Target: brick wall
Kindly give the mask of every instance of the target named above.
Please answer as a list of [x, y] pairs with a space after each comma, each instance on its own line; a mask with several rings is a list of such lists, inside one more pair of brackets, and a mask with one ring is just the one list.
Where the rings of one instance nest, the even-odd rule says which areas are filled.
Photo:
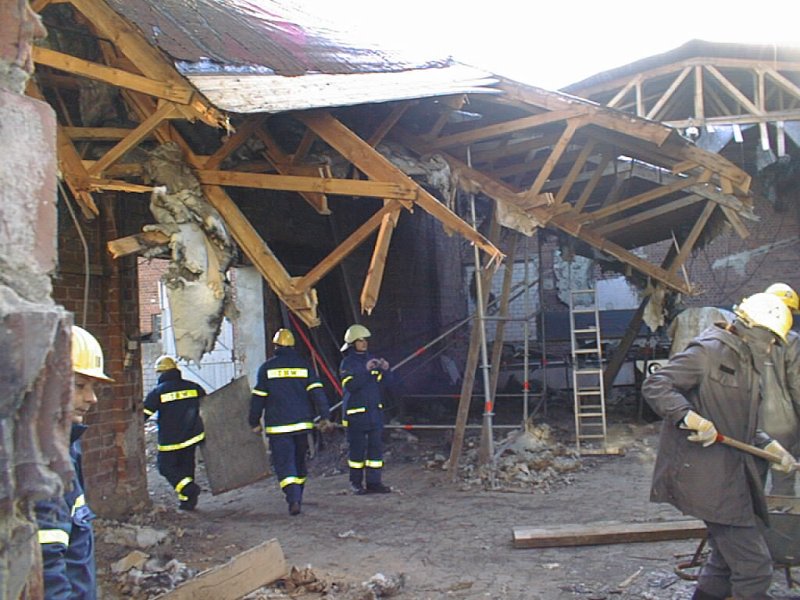
[[161, 313], [159, 294], [159, 284], [161, 277], [168, 268], [168, 261], [156, 259], [150, 260], [139, 257], [137, 261], [139, 284], [139, 328], [143, 337], [157, 332], [153, 332], [153, 316]]
[[89, 429], [83, 439], [84, 456], [83, 463], [89, 501], [97, 514], [117, 518], [149, 502], [146, 484], [143, 424], [141, 412], [142, 388], [138, 343], [139, 335], [138, 291], [136, 259], [131, 256], [113, 261], [105, 248], [105, 242], [122, 236], [114, 216], [119, 201], [110, 194], [95, 196], [102, 214], [90, 222], [75, 212], [87, 244], [89, 260], [88, 295], [86, 291], [86, 276], [84, 248], [74, 222], [61, 199], [59, 203], [58, 265], [53, 280], [53, 298], [68, 310], [74, 312], [76, 325], [84, 325], [84, 308], [86, 317], [85, 327], [97, 337], [104, 350], [106, 372], [116, 382], [98, 386], [98, 405], [86, 416]]

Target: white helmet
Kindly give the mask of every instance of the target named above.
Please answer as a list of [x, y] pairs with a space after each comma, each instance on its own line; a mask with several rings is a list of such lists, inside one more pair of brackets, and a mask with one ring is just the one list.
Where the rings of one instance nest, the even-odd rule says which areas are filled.
[[344, 345], [339, 349], [343, 352], [352, 344], [357, 340], [369, 338], [371, 335], [370, 331], [365, 326], [358, 324], [354, 324], [347, 329], [344, 335]]
[[744, 299], [739, 305], [734, 307], [735, 314], [747, 325], [751, 327], [758, 326], [770, 330], [784, 341], [788, 332], [791, 328], [793, 321], [791, 311], [778, 296], [771, 293], [757, 293]]

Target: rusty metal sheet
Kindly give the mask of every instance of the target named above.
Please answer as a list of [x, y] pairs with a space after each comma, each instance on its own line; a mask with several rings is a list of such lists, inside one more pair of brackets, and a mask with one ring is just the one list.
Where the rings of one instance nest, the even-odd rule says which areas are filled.
[[203, 398], [200, 405], [200, 411], [205, 425], [206, 439], [201, 448], [211, 491], [214, 495], [242, 487], [270, 476], [270, 470], [266, 447], [262, 437], [251, 432], [247, 422], [251, 392], [250, 386], [246, 377], [241, 377]]

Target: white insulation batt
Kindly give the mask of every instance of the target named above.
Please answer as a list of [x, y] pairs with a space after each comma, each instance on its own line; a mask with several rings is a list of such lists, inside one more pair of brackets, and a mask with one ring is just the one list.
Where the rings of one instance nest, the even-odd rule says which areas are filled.
[[[180, 148], [174, 142], [163, 145], [152, 153], [145, 166], [148, 179], [160, 185], [154, 189], [151, 199], [150, 209], [159, 224], [147, 226], [145, 230], [162, 232], [169, 237], [170, 266], [162, 278], [166, 288], [170, 307], [177, 355], [187, 360], [199, 362], [203, 355], [213, 349], [224, 316], [235, 317], [235, 312], [227, 272], [233, 261], [236, 249], [222, 218], [203, 196], [199, 183], [184, 162]], [[164, 248], [152, 250], [151, 255], [162, 253]]]

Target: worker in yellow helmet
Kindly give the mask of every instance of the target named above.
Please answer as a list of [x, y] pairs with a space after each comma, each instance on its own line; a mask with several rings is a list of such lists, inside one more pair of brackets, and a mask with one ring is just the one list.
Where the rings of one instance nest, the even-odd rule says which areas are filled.
[[259, 433], [263, 430], [268, 436], [271, 457], [278, 481], [288, 506], [289, 515], [300, 515], [307, 476], [306, 456], [308, 451], [308, 434], [314, 427], [315, 415], [320, 417], [319, 429], [325, 433], [331, 429], [329, 405], [323, 387], [310, 363], [295, 350], [295, 336], [289, 329], [281, 328], [274, 335], [275, 354], [258, 368], [256, 385], [252, 391], [250, 410], [248, 420], [253, 431]]
[[144, 412], [147, 419], [158, 412], [158, 471], [173, 487], [177, 493], [180, 510], [195, 510], [201, 489], [195, 481], [195, 453], [198, 446], [205, 438], [204, 428], [199, 409], [200, 399], [206, 395], [205, 389], [196, 382], [185, 380], [174, 358], [165, 354], [156, 360], [155, 369], [158, 374], [158, 384], [147, 396], [144, 402]]
[[86, 429], [84, 422], [85, 416], [97, 402], [95, 386], [98, 382], [113, 382], [104, 372], [104, 357], [100, 345], [94, 336], [81, 327], [73, 326], [71, 336], [71, 350], [72, 368], [74, 375], [72, 401], [72, 423], [70, 437], [70, 453], [75, 474], [71, 486], [63, 496], [37, 502], [35, 509], [39, 529], [38, 536], [42, 551], [43, 565], [44, 599], [49, 600], [69, 598], [92, 600], [97, 597], [93, 531], [92, 520], [96, 517], [85, 501], [80, 439]]
[[[795, 332], [790, 330], [787, 334], [786, 344], [775, 348], [764, 383], [765, 392], [759, 413], [761, 428], [795, 454], [800, 451], [800, 336]], [[765, 293], [776, 295], [795, 315], [800, 311], [800, 300], [796, 291], [790, 286], [784, 283], [774, 283], [766, 288]], [[771, 476], [771, 495], [795, 496], [796, 472], [784, 473], [772, 471]]]
[[767, 293], [759, 293], [746, 298], [736, 307], [734, 323], [715, 324], [693, 339], [685, 350], [672, 356], [667, 364], [649, 376], [642, 386], [642, 395], [663, 421], [651, 492], [651, 501], [669, 503], [684, 513], [703, 520], [706, 524], [711, 555], [701, 570], [693, 600], [722, 600], [731, 596], [743, 599], [768, 599], [773, 570], [771, 557], [762, 533], [762, 527], [767, 515], [766, 501], [759, 480], [766, 461], [717, 442], [719, 434], [757, 446], [774, 455], [777, 468], [787, 472], [794, 468], [795, 458], [777, 441], [758, 429], [758, 420], [753, 404], [761, 401], [763, 368], [776, 345], [784, 343], [792, 322], [791, 312], [778, 297]]

